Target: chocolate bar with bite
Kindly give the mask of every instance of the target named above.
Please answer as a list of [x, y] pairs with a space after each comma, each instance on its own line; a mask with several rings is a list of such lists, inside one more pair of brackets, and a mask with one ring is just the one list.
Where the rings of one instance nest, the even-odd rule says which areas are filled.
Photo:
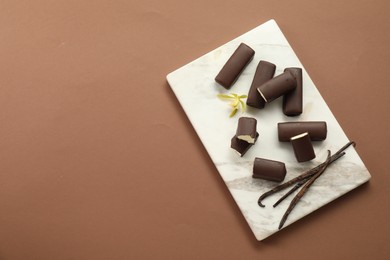
[[326, 122], [322, 121], [296, 121], [294, 122], [288, 122], [278, 123], [278, 138], [280, 142], [290, 142], [290, 138], [299, 134], [307, 132], [310, 137], [311, 141], [322, 141], [326, 139], [327, 135], [327, 126]]
[[251, 85], [249, 90], [247, 99], [246, 104], [249, 106], [256, 108], [264, 108], [265, 104], [265, 102], [258, 91], [257, 92], [257, 88], [269, 80], [273, 78], [276, 68], [275, 64], [262, 60], [261, 60], [258, 65]]
[[302, 69], [300, 68], [287, 68], [283, 71], [287, 71], [291, 73], [294, 77], [296, 81], [296, 85], [295, 89], [287, 93], [283, 96], [283, 113], [287, 116], [297, 116], [301, 114], [303, 110], [303, 88]]
[[[241, 157], [248, 151], [250, 147], [254, 145], [255, 144], [249, 143], [246, 141], [238, 139], [236, 135], [231, 139], [231, 148], [235, 150]], [[259, 135], [257, 132], [256, 134], [255, 143]]]
[[258, 178], [271, 181], [280, 182], [284, 180], [286, 173], [286, 168], [284, 163], [282, 162], [267, 159], [261, 158], [255, 158], [254, 164], [253, 167], [253, 173], [252, 177], [254, 178]]
[[255, 51], [244, 43], [241, 43], [232, 55], [225, 64], [221, 70], [216, 77], [215, 81], [227, 89], [231, 88], [231, 87], [238, 78], [244, 69], [254, 57]]
[[307, 132], [294, 136], [290, 138], [291, 142], [294, 152], [296, 158], [298, 162], [304, 162], [309, 161], [315, 158], [316, 156], [308, 132]]
[[271, 79], [260, 86], [257, 89], [259, 93], [264, 100], [267, 103], [272, 101], [278, 98], [295, 89], [296, 87], [296, 80], [294, 76], [288, 71], [285, 72]]
[[256, 130], [257, 124], [257, 120], [254, 118], [246, 117], [242, 117], [238, 119], [238, 124], [236, 133], [236, 137], [241, 140], [245, 141], [252, 144], [255, 142], [257, 132]]

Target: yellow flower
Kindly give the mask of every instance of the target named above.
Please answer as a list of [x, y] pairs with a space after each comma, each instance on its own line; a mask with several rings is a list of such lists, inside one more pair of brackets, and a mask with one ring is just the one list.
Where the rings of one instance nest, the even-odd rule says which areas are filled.
[[247, 98], [247, 95], [239, 95], [232, 93], [228, 95], [226, 94], [218, 94], [217, 97], [221, 99], [226, 101], [230, 101], [230, 104], [229, 104], [232, 108], [232, 110], [229, 116], [229, 117], [233, 117], [236, 114], [240, 107], [243, 113], [245, 110], [245, 103], [240, 99], [245, 98]]

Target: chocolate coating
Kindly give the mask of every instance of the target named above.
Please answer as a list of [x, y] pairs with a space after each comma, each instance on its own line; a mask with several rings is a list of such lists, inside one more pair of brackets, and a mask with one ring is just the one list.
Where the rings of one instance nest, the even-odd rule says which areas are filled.
[[306, 131], [305, 133], [297, 135], [291, 138], [291, 143], [293, 147], [294, 153], [298, 162], [303, 162], [311, 160], [315, 158], [316, 156], [310, 139], [309, 135]]
[[236, 133], [236, 137], [241, 140], [243, 140], [249, 143], [253, 143], [255, 142], [257, 131], [256, 133], [257, 120], [254, 118], [246, 117], [242, 117], [238, 119], [238, 124]]
[[261, 60], [263, 61], [260, 61], [256, 69], [256, 70], [251, 86], [249, 90], [247, 99], [246, 104], [249, 106], [256, 108], [264, 108], [265, 104], [265, 102], [258, 91], [257, 92], [257, 88], [269, 80], [273, 78], [276, 68], [276, 66], [272, 63], [265, 61]]
[[253, 178], [258, 178], [271, 181], [280, 182], [284, 180], [286, 173], [286, 168], [284, 163], [277, 161], [270, 160], [261, 158], [255, 158], [253, 169]]
[[291, 137], [307, 132], [309, 134], [311, 141], [322, 141], [326, 139], [327, 135], [327, 126], [326, 122], [322, 121], [302, 121], [298, 122], [288, 122], [278, 123], [278, 138], [280, 142], [289, 142]]
[[[246, 141], [238, 139], [236, 135], [231, 139], [231, 148], [235, 150], [241, 157], [248, 151], [250, 147], [254, 145], [254, 144], [246, 142]], [[259, 135], [257, 132], [256, 134], [255, 143]]]
[[302, 69], [300, 68], [287, 68], [283, 71], [288, 72], [290, 72], [294, 77], [296, 81], [296, 88], [293, 90], [285, 94], [283, 98], [283, 113], [287, 116], [296, 116], [301, 114], [303, 110], [303, 98]]
[[266, 102], [270, 102], [283, 95], [295, 89], [296, 85], [296, 81], [293, 75], [289, 72], [285, 72], [271, 79], [260, 86], [258, 87], [258, 91], [265, 101]]
[[245, 44], [241, 43], [232, 55], [225, 64], [221, 70], [216, 77], [215, 80], [217, 82], [225, 88], [228, 89], [232, 86], [239, 76], [244, 69], [254, 57], [255, 51]]

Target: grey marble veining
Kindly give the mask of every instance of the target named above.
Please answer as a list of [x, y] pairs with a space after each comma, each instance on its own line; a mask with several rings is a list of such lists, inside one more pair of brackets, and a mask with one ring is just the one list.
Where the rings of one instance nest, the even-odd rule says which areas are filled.
[[[279, 28], [274, 19], [263, 24], [178, 69], [166, 76], [171, 87], [224, 181], [257, 239], [261, 240], [277, 232], [280, 220], [289, 204], [293, 195], [274, 208], [272, 206], [287, 190], [264, 199], [265, 208], [260, 208], [257, 204], [258, 196], [275, 186], [276, 183], [251, 178], [254, 158], [259, 157], [282, 161], [286, 164], [287, 172], [285, 182], [324, 161], [326, 157], [327, 150], [336, 151], [349, 141], [345, 134]], [[282, 73], [285, 67], [301, 67], [303, 71], [304, 112], [299, 117], [286, 117], [282, 112], [280, 99], [274, 101], [261, 110], [249, 108], [243, 113], [238, 113], [234, 118], [229, 118], [230, 109], [227, 104], [216, 97], [220, 93], [230, 93], [247, 94], [257, 65], [260, 60], [264, 60], [274, 63], [277, 67], [275, 76]], [[370, 179], [370, 175], [359, 156], [354, 148], [350, 146], [344, 156], [330, 166], [321, 177], [317, 179], [306, 195], [302, 198], [285, 223], [285, 227], [366, 182]], [[277, 136], [277, 123], [283, 121], [323, 120], [327, 122], [328, 128], [328, 135], [325, 141], [313, 143], [316, 157], [312, 162], [298, 163], [295, 158], [290, 144], [279, 142]], [[227, 90], [215, 83], [214, 78], [235, 49], [242, 41], [253, 48], [256, 52], [254, 59], [246, 68], [232, 88]], [[248, 116], [256, 118], [258, 122], [257, 129], [260, 135], [257, 142], [243, 157], [239, 157], [230, 147], [230, 139], [235, 133], [239, 116]]]

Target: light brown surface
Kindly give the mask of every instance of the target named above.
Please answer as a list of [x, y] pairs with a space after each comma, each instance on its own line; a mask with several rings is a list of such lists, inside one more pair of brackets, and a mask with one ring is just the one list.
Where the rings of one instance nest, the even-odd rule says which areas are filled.
[[[5, 0], [0, 5], [0, 259], [281, 259], [290, 256], [295, 259], [386, 259], [390, 256], [389, 237], [389, 153], [390, 34], [389, 1], [203, 1], [133, 1]], [[348, 136], [357, 142], [357, 150], [373, 176], [370, 182], [262, 242], [257, 242], [164, 78], [166, 74], [271, 18], [276, 20]]]

